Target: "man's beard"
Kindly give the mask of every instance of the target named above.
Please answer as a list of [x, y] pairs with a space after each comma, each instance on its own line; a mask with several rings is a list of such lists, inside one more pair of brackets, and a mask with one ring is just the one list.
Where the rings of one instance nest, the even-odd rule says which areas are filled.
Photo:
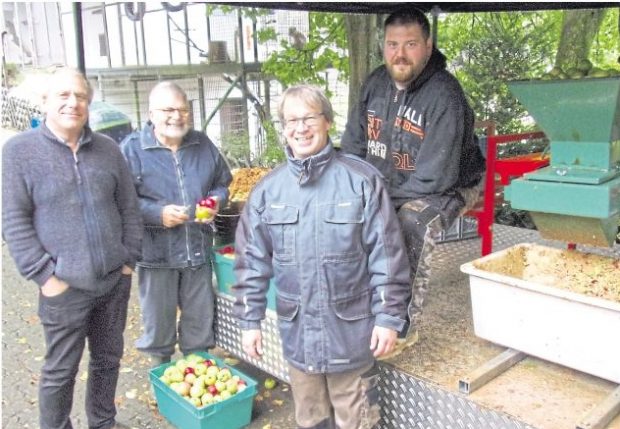
[[[403, 60], [397, 60], [397, 62], [387, 65], [388, 71], [393, 80], [400, 83], [407, 83], [413, 80], [417, 76], [416, 71], [413, 65]], [[396, 67], [402, 65], [406, 65], [407, 67], [403, 69]]]
[[167, 137], [170, 138], [181, 138], [185, 136], [188, 132], [189, 128], [188, 124], [183, 126], [167, 126], [162, 134]]

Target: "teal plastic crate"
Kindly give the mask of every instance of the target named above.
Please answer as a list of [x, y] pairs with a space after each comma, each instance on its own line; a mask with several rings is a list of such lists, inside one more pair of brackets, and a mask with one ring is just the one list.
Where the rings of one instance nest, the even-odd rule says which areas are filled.
[[219, 367], [225, 367], [230, 369], [233, 375], [237, 375], [246, 382], [246, 389], [221, 402], [198, 408], [182, 397], [159, 379], [163, 374], [166, 368], [175, 364], [175, 362], [163, 364], [150, 370], [149, 377], [154, 390], [160, 414], [164, 416], [172, 425], [179, 429], [238, 429], [250, 424], [254, 397], [257, 392], [257, 382], [235, 368], [225, 364], [222, 360], [207, 353], [198, 352], [197, 354], [207, 359], [214, 359]]
[[[232, 287], [235, 283], [236, 279], [233, 271], [234, 259], [225, 256], [217, 251], [225, 247], [234, 247], [233, 243], [227, 245], [218, 246], [212, 248], [214, 259], [214, 269], [216, 277], [218, 289], [220, 292], [228, 295], [233, 296]], [[276, 287], [273, 279], [270, 280], [267, 296], [267, 308], [276, 311]]]

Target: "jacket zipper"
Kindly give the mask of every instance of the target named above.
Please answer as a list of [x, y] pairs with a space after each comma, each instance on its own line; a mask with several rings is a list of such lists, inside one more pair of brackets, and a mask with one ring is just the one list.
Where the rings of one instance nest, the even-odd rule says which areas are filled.
[[[177, 152], [171, 151], [175, 165], [175, 169], [177, 178], [177, 182], [179, 186], [183, 204], [186, 208], [188, 205], [188, 199], [185, 191], [184, 178], [184, 174], [180, 163], [177, 156]], [[191, 260], [189, 241], [190, 241], [189, 232], [189, 226], [187, 222], [183, 225], [185, 232], [186, 240], [185, 244], [187, 255], [187, 261], [191, 264], [192, 258]]]
[[92, 240], [89, 247], [95, 270], [97, 275], [102, 276], [108, 272], [105, 262], [105, 258], [102, 256], [103, 248], [100, 231], [96, 222], [96, 215], [93, 211], [93, 207], [89, 192], [85, 188], [80, 169], [79, 159], [76, 151], [72, 151], [72, 155], [74, 160], [74, 168], [80, 199], [85, 217], [85, 223], [86, 229]]

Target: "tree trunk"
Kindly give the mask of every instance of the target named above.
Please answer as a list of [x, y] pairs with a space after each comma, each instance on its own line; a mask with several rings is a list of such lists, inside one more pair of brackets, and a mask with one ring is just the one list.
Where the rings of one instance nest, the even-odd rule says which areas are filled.
[[349, 80], [349, 94], [348, 99], [349, 113], [359, 99], [360, 90], [364, 80], [373, 69], [381, 63], [381, 55], [378, 40], [378, 19], [377, 15], [367, 14], [350, 14], [345, 17], [345, 22], [347, 34], [349, 54], [350, 75]]
[[563, 70], [573, 68], [578, 66], [580, 61], [588, 58], [591, 46], [608, 9], [586, 9], [582, 10], [568, 10], [564, 11], [562, 27], [562, 32], [556, 56], [555, 65]]

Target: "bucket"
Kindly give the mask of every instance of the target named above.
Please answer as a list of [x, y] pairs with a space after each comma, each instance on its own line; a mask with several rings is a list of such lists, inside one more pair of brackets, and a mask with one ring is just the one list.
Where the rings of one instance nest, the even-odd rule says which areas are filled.
[[234, 202], [231, 202], [219, 211], [215, 218], [214, 222], [216, 229], [214, 243], [216, 246], [234, 243], [235, 239], [235, 233], [236, 229], [244, 203], [243, 201], [238, 201]]

